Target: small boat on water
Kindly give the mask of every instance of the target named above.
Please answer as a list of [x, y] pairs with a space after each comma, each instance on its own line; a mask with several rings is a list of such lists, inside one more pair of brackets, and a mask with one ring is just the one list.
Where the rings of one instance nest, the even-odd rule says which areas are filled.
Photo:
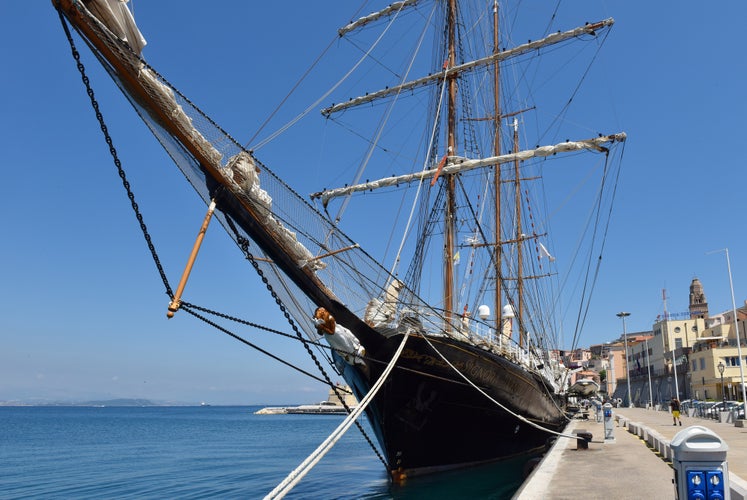
[[286, 407], [286, 414], [310, 414], [317, 415], [324, 414], [345, 415], [348, 413], [343, 405], [328, 401], [321, 401], [320, 403], [311, 405], [302, 405], [294, 407]]
[[[395, 478], [534, 454], [565, 426], [569, 377], [559, 353], [561, 316], [568, 311], [566, 280], [581, 283], [574, 337], [580, 332], [601, 253], [617, 179], [624, 133], [597, 133], [571, 140], [560, 134], [579, 87], [554, 74], [544, 75], [543, 98], [524, 87], [545, 68], [534, 61], [547, 53], [559, 57], [574, 42], [592, 41], [600, 47], [614, 21], [607, 19], [560, 30], [554, 26], [554, 17], [530, 39], [506, 32], [519, 24], [517, 10], [505, 10], [494, 1], [400, 0], [340, 27], [338, 38], [350, 41], [356, 58], [349, 74], [367, 66], [358, 83], [381, 83], [381, 89], [343, 98], [321, 110], [325, 123], [340, 124], [335, 150], [318, 166], [348, 177], [348, 185], [328, 189], [292, 184], [297, 173], [285, 166], [272, 171], [254, 150], [231, 137], [142, 58], [145, 41], [125, 3], [112, 0], [52, 0], [55, 7], [85, 41], [209, 208], [203, 227], [215, 216], [261, 277], [311, 355], [315, 349], [348, 384], [359, 401], [372, 396], [365, 409], [385, 466]], [[577, 165], [589, 159], [592, 167], [585, 176], [594, 177], [589, 216], [571, 215], [589, 249], [565, 260], [586, 262], [580, 269], [568, 266], [559, 286], [548, 215], [544, 187], [560, 191], [551, 199], [561, 205], [575, 192], [569, 172], [542, 182], [564, 155]], [[182, 299], [182, 284], [171, 296], [170, 317], [179, 309], [204, 312]], [[361, 198], [360, 216], [347, 215], [352, 195]], [[362, 158], [351, 174], [344, 156], [351, 151]], [[546, 115], [536, 109], [552, 100], [563, 103]], [[322, 413], [333, 407], [326, 403], [299, 407]], [[406, 63], [394, 66], [383, 58], [403, 54]], [[264, 82], [258, 79], [246, 83], [257, 93]], [[578, 60], [570, 55], [557, 71]], [[314, 189], [309, 201], [297, 193]], [[353, 128], [352, 119], [362, 118], [362, 128]], [[558, 138], [548, 145], [539, 145], [544, 138]], [[364, 119], [363, 110], [377, 115]], [[329, 386], [334, 386], [318, 362]], [[432, 34], [433, 44], [422, 42]]]
[[255, 412], [255, 414], [273, 415], [282, 414], [311, 414], [313, 415], [324, 414], [347, 415], [357, 404], [350, 388], [339, 384], [334, 387], [330, 388], [327, 400], [322, 401], [317, 404], [294, 406], [272, 407], [265, 407]]

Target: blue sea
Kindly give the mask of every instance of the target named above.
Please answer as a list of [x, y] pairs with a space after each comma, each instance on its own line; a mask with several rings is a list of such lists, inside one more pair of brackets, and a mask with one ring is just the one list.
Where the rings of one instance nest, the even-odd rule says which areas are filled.
[[[201, 498], [261, 498], [271, 491], [314, 450], [343, 420], [344, 416], [294, 415], [255, 415], [256, 407], [74, 407], [42, 406], [38, 407], [0, 407], [0, 498], [54, 498], [67, 499], [90, 498], [184, 499]], [[509, 470], [496, 465], [409, 479], [402, 485], [390, 484], [383, 466], [354, 425], [341, 440], [285, 498], [346, 499], [509, 498], [522, 482], [521, 464], [514, 464]]]

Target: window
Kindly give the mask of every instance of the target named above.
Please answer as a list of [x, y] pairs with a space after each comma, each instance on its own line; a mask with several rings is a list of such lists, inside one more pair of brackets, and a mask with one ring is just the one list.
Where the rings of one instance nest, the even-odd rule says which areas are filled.
[[681, 328], [679, 327], [675, 327], [674, 330], [675, 333], [679, 333], [681, 332]]
[[700, 370], [704, 370], [705, 368], [705, 358], [700, 358]]
[[683, 343], [682, 338], [675, 338], [675, 348], [678, 349], [682, 349], [683, 345]]
[[697, 362], [698, 361], [694, 360], [692, 362], [692, 371], [697, 371]]

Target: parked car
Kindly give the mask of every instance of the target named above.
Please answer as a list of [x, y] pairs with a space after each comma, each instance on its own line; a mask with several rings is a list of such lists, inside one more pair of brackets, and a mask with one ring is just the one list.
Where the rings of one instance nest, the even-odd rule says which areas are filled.
[[699, 401], [694, 404], [695, 411], [696, 416], [703, 418], [707, 418], [709, 409], [717, 403], [715, 402]]
[[732, 411], [735, 412], [735, 418], [738, 419], [745, 419], [745, 407], [744, 402], [740, 402], [732, 408]]
[[692, 407], [693, 401], [688, 399], [686, 400], [681, 401], [680, 405], [680, 409], [683, 414], [687, 414], [688, 410], [688, 409]]
[[708, 418], [717, 419], [719, 418], [719, 413], [723, 411], [729, 411], [733, 408], [738, 405], [737, 401], [724, 401], [718, 402], [711, 406], [707, 411], [706, 415]]

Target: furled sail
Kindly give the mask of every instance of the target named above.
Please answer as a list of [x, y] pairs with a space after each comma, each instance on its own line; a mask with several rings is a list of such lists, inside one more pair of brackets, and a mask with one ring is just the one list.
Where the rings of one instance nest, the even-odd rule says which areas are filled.
[[126, 5], [129, 0], [94, 0], [87, 3], [87, 7], [108, 29], [125, 42], [127, 42], [136, 54], [140, 55], [147, 42], [139, 30], [130, 11]]
[[420, 0], [404, 0], [400, 1], [394, 2], [382, 10], [372, 13], [346, 25], [338, 30], [338, 33], [341, 37], [350, 32], [377, 20], [382, 17], [398, 12], [407, 7], [415, 5]]
[[604, 151], [602, 145], [606, 143], [619, 142], [626, 140], [626, 133], [616, 134], [578, 141], [569, 141], [549, 146], [544, 146], [533, 149], [498, 156], [472, 160], [453, 157], [447, 159], [447, 165], [442, 168], [434, 168], [415, 173], [389, 177], [356, 185], [313, 193], [312, 198], [321, 199], [325, 205], [332, 199], [357, 192], [366, 191], [424, 180], [440, 175], [454, 174], [492, 165], [496, 165], [516, 161], [524, 161], [532, 158], [549, 156], [559, 153], [593, 149], [591, 150]]
[[610, 18], [602, 21], [562, 32], [557, 32], [538, 40], [525, 43], [514, 48], [498, 52], [485, 57], [446, 69], [442, 72], [430, 75], [408, 82], [364, 95], [339, 104], [333, 105], [320, 111], [323, 115], [328, 116], [337, 112], [382, 98], [398, 94], [404, 91], [415, 89], [466, 71], [490, 65], [514, 57], [585, 34], [594, 34], [602, 29], [611, 27], [614, 23], [614, 19]]

